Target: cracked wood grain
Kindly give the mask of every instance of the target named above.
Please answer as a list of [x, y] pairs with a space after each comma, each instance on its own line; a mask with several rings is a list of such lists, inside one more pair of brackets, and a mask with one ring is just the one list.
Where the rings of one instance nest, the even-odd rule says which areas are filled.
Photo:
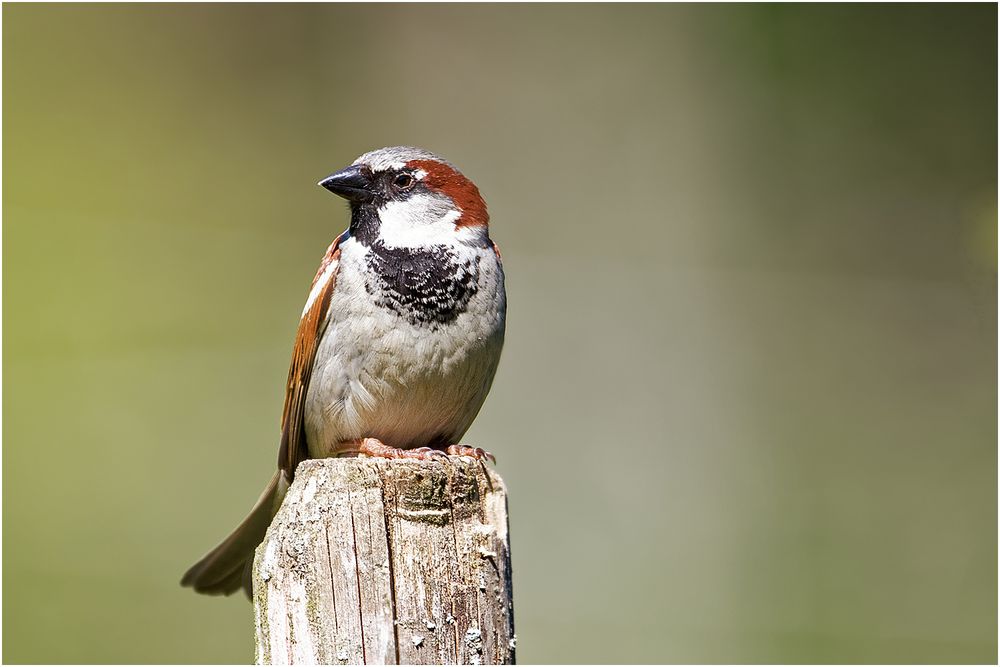
[[506, 492], [500, 476], [468, 457], [450, 457], [446, 462], [357, 458], [306, 460], [299, 466], [294, 482], [256, 554], [253, 572], [257, 664], [513, 664], [515, 651]]

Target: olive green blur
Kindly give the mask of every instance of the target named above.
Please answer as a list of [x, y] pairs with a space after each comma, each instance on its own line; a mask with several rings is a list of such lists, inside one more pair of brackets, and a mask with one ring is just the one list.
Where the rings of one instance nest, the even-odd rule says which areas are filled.
[[207, 599], [177, 585], [184, 570], [237, 524], [273, 471], [286, 372], [298, 318], [319, 258], [348, 221], [347, 206], [315, 183], [369, 149], [400, 143], [427, 147], [457, 164], [484, 192], [508, 274], [508, 344], [490, 397], [466, 441], [495, 452], [510, 492], [518, 656], [521, 662], [995, 662], [997, 658], [997, 6], [989, 5], [796, 6], [412, 5], [5, 5], [3, 9], [3, 660], [7, 662], [243, 662], [252, 660], [252, 610], [243, 597]]

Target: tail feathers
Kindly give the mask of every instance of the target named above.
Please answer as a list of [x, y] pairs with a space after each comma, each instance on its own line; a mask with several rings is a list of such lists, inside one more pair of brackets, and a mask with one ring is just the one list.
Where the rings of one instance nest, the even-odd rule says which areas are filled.
[[228, 537], [187, 571], [181, 581], [181, 585], [193, 587], [196, 592], [211, 595], [230, 595], [242, 586], [249, 598], [252, 594], [249, 574], [256, 547], [260, 544], [288, 486], [279, 470], [273, 477], [247, 517]]

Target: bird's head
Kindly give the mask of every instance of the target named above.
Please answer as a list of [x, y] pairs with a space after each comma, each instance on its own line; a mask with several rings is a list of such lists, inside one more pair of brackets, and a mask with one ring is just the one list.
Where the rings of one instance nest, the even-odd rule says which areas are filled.
[[488, 211], [477, 187], [449, 162], [425, 150], [411, 147], [388, 147], [365, 153], [350, 166], [335, 173], [320, 181], [319, 185], [349, 201], [352, 213], [351, 235], [366, 246], [377, 240], [390, 247], [415, 247], [460, 242], [477, 245], [488, 242]]

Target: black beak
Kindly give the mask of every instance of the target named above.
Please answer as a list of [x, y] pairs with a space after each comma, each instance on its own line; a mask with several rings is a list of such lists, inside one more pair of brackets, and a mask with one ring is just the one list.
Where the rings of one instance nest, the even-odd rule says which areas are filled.
[[352, 165], [333, 174], [322, 180], [318, 184], [333, 193], [346, 199], [351, 202], [362, 202], [369, 201], [373, 195], [372, 189], [373, 183], [369, 170], [360, 166]]

